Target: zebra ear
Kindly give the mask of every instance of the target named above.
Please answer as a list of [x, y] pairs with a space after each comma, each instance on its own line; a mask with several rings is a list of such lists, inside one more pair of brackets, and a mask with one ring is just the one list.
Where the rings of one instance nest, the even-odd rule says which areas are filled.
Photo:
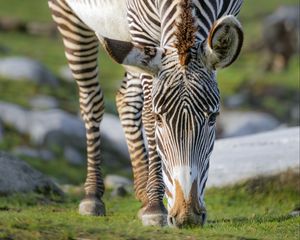
[[156, 47], [145, 47], [134, 45], [130, 42], [127, 42], [105, 38], [100, 40], [103, 46], [110, 56], [118, 63], [127, 66], [131, 66], [139, 68], [143, 71], [148, 73], [155, 74], [159, 71], [161, 64], [161, 60], [164, 55], [164, 49]]
[[241, 50], [243, 43], [244, 38], [242, 28], [240, 23], [233, 15], [229, 15], [223, 17], [216, 21], [212, 28], [210, 32], [207, 40], [205, 49], [206, 63], [213, 69], [226, 67], [232, 64], [237, 58]]

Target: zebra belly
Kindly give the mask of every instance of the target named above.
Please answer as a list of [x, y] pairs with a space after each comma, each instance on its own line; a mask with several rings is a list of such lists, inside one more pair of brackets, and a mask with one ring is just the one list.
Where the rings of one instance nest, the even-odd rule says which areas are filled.
[[118, 40], [126, 41], [130, 41], [131, 37], [130, 38], [129, 28], [127, 20], [127, 13], [126, 0], [66, 0], [66, 1], [70, 7], [79, 18], [90, 28], [96, 33], [98, 37], [104, 37], [113, 39]]

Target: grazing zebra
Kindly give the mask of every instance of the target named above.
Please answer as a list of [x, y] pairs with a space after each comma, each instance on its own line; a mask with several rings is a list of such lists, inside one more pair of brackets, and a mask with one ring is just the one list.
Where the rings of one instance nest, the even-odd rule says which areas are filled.
[[[124, 66], [126, 73], [116, 99], [120, 117], [125, 133], [132, 162], [136, 197], [141, 201], [142, 205], [139, 215], [144, 225], [162, 225], [167, 224], [179, 227], [189, 224], [203, 224], [206, 217], [204, 202], [204, 190], [208, 174], [209, 158], [213, 148], [215, 133], [215, 123], [219, 110], [219, 92], [216, 79], [216, 69], [226, 67], [235, 61], [241, 49], [243, 38], [241, 26], [236, 17], [242, 4], [242, 0], [48, 0], [53, 17], [63, 38], [66, 56], [79, 88], [80, 106], [87, 132], [87, 178], [85, 184], [85, 198], [80, 202], [79, 213], [87, 215], [105, 215], [105, 206], [101, 199], [104, 191], [103, 180], [100, 169], [101, 165], [100, 140], [99, 125], [103, 115], [103, 96], [98, 81], [98, 68], [97, 59], [99, 42], [113, 59]], [[168, 211], [164, 207], [163, 200], [166, 192]], [[145, 129], [146, 140], [143, 136], [141, 128]], [[145, 149], [145, 141], [149, 149]]]

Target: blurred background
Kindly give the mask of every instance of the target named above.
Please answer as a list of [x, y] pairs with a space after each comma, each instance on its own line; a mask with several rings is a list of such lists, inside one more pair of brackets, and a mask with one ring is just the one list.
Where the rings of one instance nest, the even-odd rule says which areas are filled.
[[[60, 183], [79, 184], [85, 181], [85, 130], [78, 113], [78, 99], [77, 88], [66, 65], [62, 42], [51, 19], [46, 1], [36, 0], [12, 0], [0, 2], [0, 150], [20, 156], [34, 167], [56, 179]], [[222, 110], [218, 122], [217, 138], [223, 138], [246, 135], [291, 126], [299, 126], [299, 9], [297, 0], [281, 0], [264, 1], [246, 0], [239, 18], [244, 28], [245, 36], [245, 43], [240, 57], [232, 66], [218, 72], [218, 81], [222, 99]], [[130, 163], [121, 127], [117, 117], [114, 98], [123, 76], [123, 69], [111, 61], [101, 49], [100, 56], [100, 82], [105, 95], [106, 114], [103, 125], [104, 173], [109, 172], [131, 177]]]

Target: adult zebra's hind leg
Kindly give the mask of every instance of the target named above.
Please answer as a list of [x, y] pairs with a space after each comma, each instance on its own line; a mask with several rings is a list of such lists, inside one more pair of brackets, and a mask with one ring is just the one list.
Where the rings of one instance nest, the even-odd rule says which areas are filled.
[[49, 6], [52, 11], [52, 15], [62, 36], [65, 47], [65, 52], [68, 62], [78, 86], [79, 92], [81, 113], [85, 123], [87, 142], [87, 176], [85, 184], [85, 197], [81, 202], [79, 208], [79, 212], [84, 215], [105, 215], [105, 206], [101, 199], [104, 192], [104, 185], [100, 167], [101, 163], [100, 142], [100, 133], [99, 129], [103, 114], [104, 109], [102, 92], [98, 80], [98, 67], [97, 63], [98, 51], [98, 40], [94, 33], [77, 17], [63, 0], [48, 0]]
[[141, 201], [142, 205], [142, 209], [147, 205], [148, 199], [146, 191], [148, 176], [148, 159], [142, 132], [142, 121], [143, 95], [141, 83], [139, 78], [139, 74], [126, 73], [125, 77], [119, 90], [117, 94], [116, 99], [118, 110], [121, 121], [126, 137], [128, 147], [131, 159], [133, 169], [134, 181], [134, 186], [136, 198]]

